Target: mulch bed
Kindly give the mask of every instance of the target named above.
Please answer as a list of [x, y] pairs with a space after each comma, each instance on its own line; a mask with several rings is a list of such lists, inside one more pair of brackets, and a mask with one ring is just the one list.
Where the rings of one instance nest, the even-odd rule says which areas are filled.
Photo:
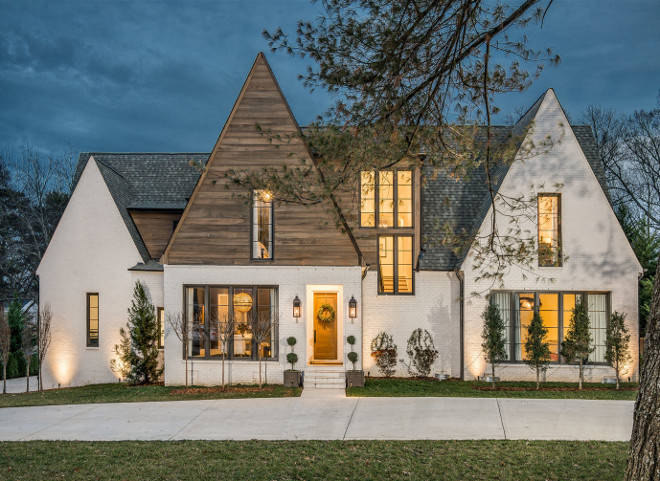
[[217, 393], [247, 393], [270, 392], [274, 391], [274, 387], [257, 387], [235, 386], [226, 386], [225, 388], [219, 387], [209, 387], [207, 388], [203, 387], [187, 388], [177, 389], [169, 392], [169, 395], [206, 394]]
[[[537, 391], [536, 387], [504, 386], [495, 388], [482, 386], [478, 387], [476, 386], [472, 388], [479, 391]], [[540, 387], [539, 391], [573, 392], [581, 392], [577, 387]], [[581, 391], [610, 391], [615, 390], [615, 387], [584, 387]], [[637, 387], [621, 387], [619, 391], [636, 391]]]

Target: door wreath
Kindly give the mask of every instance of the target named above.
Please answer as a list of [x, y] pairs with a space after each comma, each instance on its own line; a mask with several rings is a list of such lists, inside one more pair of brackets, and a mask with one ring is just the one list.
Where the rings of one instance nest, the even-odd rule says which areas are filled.
[[336, 316], [335, 310], [332, 305], [325, 303], [320, 306], [319, 312], [318, 310], [317, 314], [317, 318], [319, 322], [327, 324], [331, 323], [335, 320]]

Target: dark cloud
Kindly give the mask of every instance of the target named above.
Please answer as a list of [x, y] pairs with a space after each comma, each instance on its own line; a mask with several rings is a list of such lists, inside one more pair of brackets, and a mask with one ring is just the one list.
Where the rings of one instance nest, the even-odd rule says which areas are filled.
[[[58, 151], [68, 141], [84, 150], [129, 151], [195, 151], [211, 149], [258, 51], [269, 50], [260, 32], [280, 26], [292, 33], [299, 18], [314, 19], [320, 6], [303, 0], [254, 1], [37, 1], [0, 0], [0, 148], [12, 148], [27, 141], [45, 150]], [[660, 26], [660, 1], [555, 0], [541, 29], [533, 27], [526, 32], [535, 47], [553, 46], [563, 59], [561, 66], [547, 69], [528, 92], [501, 97], [502, 117], [519, 106], [529, 106], [547, 87], [554, 87], [566, 108], [576, 117], [589, 104], [600, 104], [628, 111], [653, 105], [660, 85]], [[296, 117], [301, 124], [311, 121], [330, 104], [330, 98], [320, 90], [310, 95], [296, 78], [305, 69], [305, 62], [280, 54], [266, 54]]]

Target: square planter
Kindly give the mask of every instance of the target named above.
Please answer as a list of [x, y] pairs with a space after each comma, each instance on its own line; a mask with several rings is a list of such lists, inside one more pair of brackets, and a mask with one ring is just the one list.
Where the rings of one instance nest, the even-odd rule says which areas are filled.
[[360, 370], [350, 370], [346, 372], [346, 377], [347, 387], [364, 387], [365, 380], [364, 375], [364, 371]]
[[284, 373], [284, 387], [299, 387], [302, 385], [301, 380], [301, 372], [299, 371], [286, 370]]

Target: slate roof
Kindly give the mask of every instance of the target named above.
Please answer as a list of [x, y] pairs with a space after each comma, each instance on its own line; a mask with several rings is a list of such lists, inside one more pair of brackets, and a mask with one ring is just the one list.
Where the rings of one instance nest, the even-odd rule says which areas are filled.
[[[204, 165], [209, 157], [209, 153], [81, 153], [73, 182], [75, 187], [90, 157], [94, 156], [112, 196], [143, 261], [130, 269], [135, 270], [163, 270], [156, 260], [151, 259], [144, 243], [130, 215], [131, 209], [166, 209], [183, 210], [200, 176], [200, 171], [190, 165], [191, 160]], [[449, 175], [434, 172], [428, 167], [424, 167], [421, 191], [422, 207], [422, 251], [418, 263], [419, 269], [447, 271], [460, 267], [468, 249], [458, 252], [451, 246], [441, 244], [448, 225], [456, 233], [465, 233], [464, 245], [469, 245], [486, 215], [490, 204], [484, 169], [477, 169], [469, 175], [458, 180]], [[590, 126], [577, 126], [572, 128], [582, 149], [609, 201], [603, 168], [597, 154], [595, 141]], [[503, 142], [512, 138], [522, 140], [527, 127], [535, 116], [543, 96], [512, 126], [492, 126], [492, 133], [496, 142]], [[491, 173], [496, 191], [511, 165], [506, 161], [493, 166]]]
[[74, 177], [74, 189], [88, 161], [92, 157], [96, 160], [101, 173], [131, 236], [144, 262], [134, 267], [135, 270], [162, 270], [162, 266], [151, 261], [148, 251], [129, 213], [131, 209], [163, 209], [183, 210], [200, 175], [200, 171], [190, 165], [191, 160], [205, 165], [209, 157], [208, 153], [87, 153], [80, 154]]

